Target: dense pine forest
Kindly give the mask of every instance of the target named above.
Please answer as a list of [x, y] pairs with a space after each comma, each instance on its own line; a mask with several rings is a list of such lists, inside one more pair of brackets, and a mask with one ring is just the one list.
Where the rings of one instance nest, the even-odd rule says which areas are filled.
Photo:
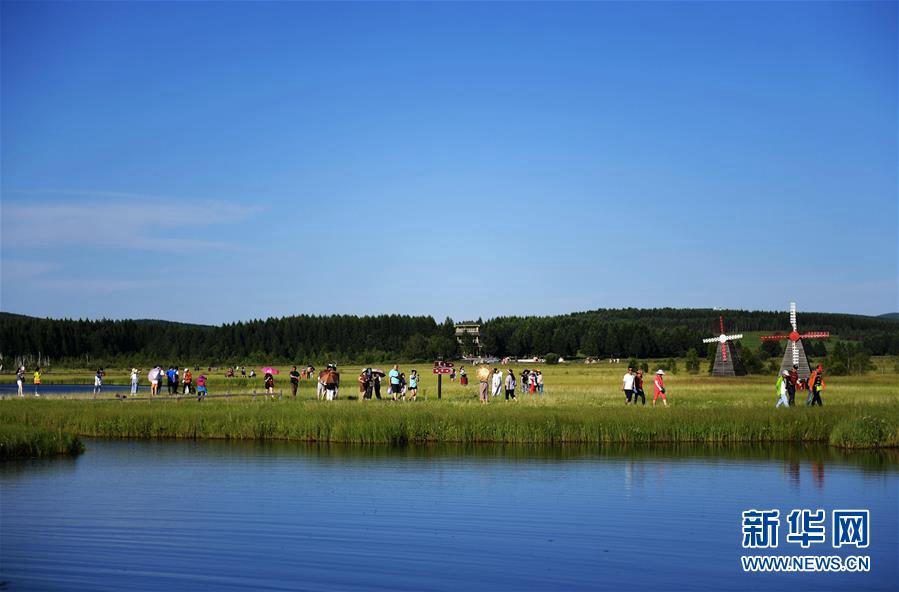
[[[42, 319], [0, 312], [0, 350], [8, 370], [17, 358], [49, 360], [58, 365], [127, 364], [185, 360], [205, 364], [226, 364], [241, 360], [304, 363], [311, 360], [334, 359], [345, 361], [397, 359], [422, 360], [459, 355], [452, 318], [439, 322], [428, 316], [385, 315], [375, 316], [295, 316], [209, 326], [153, 320], [94, 320]], [[499, 356], [532, 356], [552, 352], [565, 357], [577, 356], [659, 358], [685, 356], [692, 348], [703, 358], [709, 351], [700, 339], [718, 334], [718, 315], [724, 315], [727, 333], [758, 331], [783, 333], [788, 331], [788, 313], [699, 309], [608, 309], [545, 317], [501, 317], [481, 322], [483, 353]], [[899, 323], [893, 319], [840, 314], [799, 313], [799, 331], [830, 331], [842, 339], [855, 341], [870, 355], [899, 354]], [[812, 343], [810, 355], [825, 355], [827, 346]], [[772, 346], [770, 354], [775, 355], [778, 348]]]

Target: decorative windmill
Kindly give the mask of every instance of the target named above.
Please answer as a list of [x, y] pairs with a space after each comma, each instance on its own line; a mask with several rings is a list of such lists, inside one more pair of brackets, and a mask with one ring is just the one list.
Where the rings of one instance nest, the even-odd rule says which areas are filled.
[[705, 339], [703, 339], [703, 343], [719, 343], [720, 345], [716, 350], [716, 354], [712, 374], [715, 376], [731, 376], [744, 375], [745, 371], [736, 354], [736, 350], [732, 342], [742, 338], [743, 334], [727, 335], [724, 326], [723, 316], [719, 316], [720, 332], [719, 336]]
[[793, 330], [787, 335], [778, 335], [762, 336], [761, 341], [774, 341], [789, 340], [782, 362], [781, 371], [789, 370], [794, 365], [798, 365], [798, 373], [800, 378], [807, 378], [810, 374], [810, 369], [807, 357], [802, 343], [802, 339], [810, 339], [827, 338], [830, 336], [829, 332], [810, 332], [799, 334], [797, 327], [797, 321], [796, 302], [790, 303], [790, 322]]

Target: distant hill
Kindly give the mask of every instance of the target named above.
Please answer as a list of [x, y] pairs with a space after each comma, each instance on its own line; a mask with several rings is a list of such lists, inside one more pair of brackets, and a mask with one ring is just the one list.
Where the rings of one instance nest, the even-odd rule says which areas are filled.
[[[186, 323], [175, 321], [152, 319], [129, 319], [128, 321], [141, 325], [168, 326], [195, 327], [200, 328], [208, 328], [212, 325], [207, 325], [192, 323]], [[42, 317], [38, 317], [0, 311], [0, 320], [11, 319], [15, 319], [25, 321], [79, 321], [82, 319], [75, 319]], [[96, 320], [85, 320], [85, 322], [94, 322], [105, 321], [108, 319], [100, 319]]]
[[[431, 316], [388, 315], [366, 316], [342, 315], [302, 315], [244, 321], [211, 326], [155, 320], [110, 320], [44, 319], [0, 312], [0, 354], [5, 356], [48, 355], [55, 361], [70, 359], [117, 360], [119, 364], [167, 363], [171, 360], [219, 361], [253, 359], [270, 362], [312, 360], [446, 359], [458, 355], [465, 344], [457, 344], [453, 319], [440, 323]], [[750, 334], [770, 333], [781, 334], [790, 330], [787, 311], [760, 311], [662, 308], [658, 309], [627, 308], [594, 310], [554, 316], [498, 317], [481, 322], [479, 341], [484, 350], [493, 355], [514, 357], [553, 354], [569, 358], [577, 356], [659, 358], [681, 356], [693, 348], [702, 356], [715, 351], [701, 341], [720, 332], [718, 318], [723, 315], [726, 332]], [[827, 331], [845, 341], [860, 342], [871, 355], [899, 355], [898, 315], [871, 316], [810, 312], [799, 312], [799, 331]]]
[[877, 318], [887, 319], [890, 320], [899, 321], [899, 312], [895, 312], [891, 313], [886, 313], [878, 316]]

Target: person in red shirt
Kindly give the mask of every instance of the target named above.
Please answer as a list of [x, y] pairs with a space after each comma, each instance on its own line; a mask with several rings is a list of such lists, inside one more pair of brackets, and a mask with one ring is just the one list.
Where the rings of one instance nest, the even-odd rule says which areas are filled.
[[661, 397], [665, 406], [667, 406], [666, 390], [664, 386], [664, 381], [663, 377], [665, 373], [662, 369], [659, 369], [654, 378], [654, 395], [652, 405], [655, 406], [657, 398]]
[[799, 380], [798, 369], [798, 365], [794, 364], [788, 373], [788, 378], [787, 390], [789, 406], [795, 406], [795, 396]]
[[636, 406], [638, 398], [642, 398], [642, 405], [645, 405], [646, 401], [645, 394], [643, 388], [643, 384], [644, 380], [643, 375], [643, 369], [637, 370], [636, 374], [634, 378], [633, 391], [633, 402]]

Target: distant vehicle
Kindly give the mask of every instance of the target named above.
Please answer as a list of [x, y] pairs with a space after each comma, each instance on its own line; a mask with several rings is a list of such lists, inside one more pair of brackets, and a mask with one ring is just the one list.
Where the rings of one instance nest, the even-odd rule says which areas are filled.
[[477, 364], [495, 364], [500, 362], [500, 358], [491, 356], [492, 357], [480, 358], [473, 363]]

